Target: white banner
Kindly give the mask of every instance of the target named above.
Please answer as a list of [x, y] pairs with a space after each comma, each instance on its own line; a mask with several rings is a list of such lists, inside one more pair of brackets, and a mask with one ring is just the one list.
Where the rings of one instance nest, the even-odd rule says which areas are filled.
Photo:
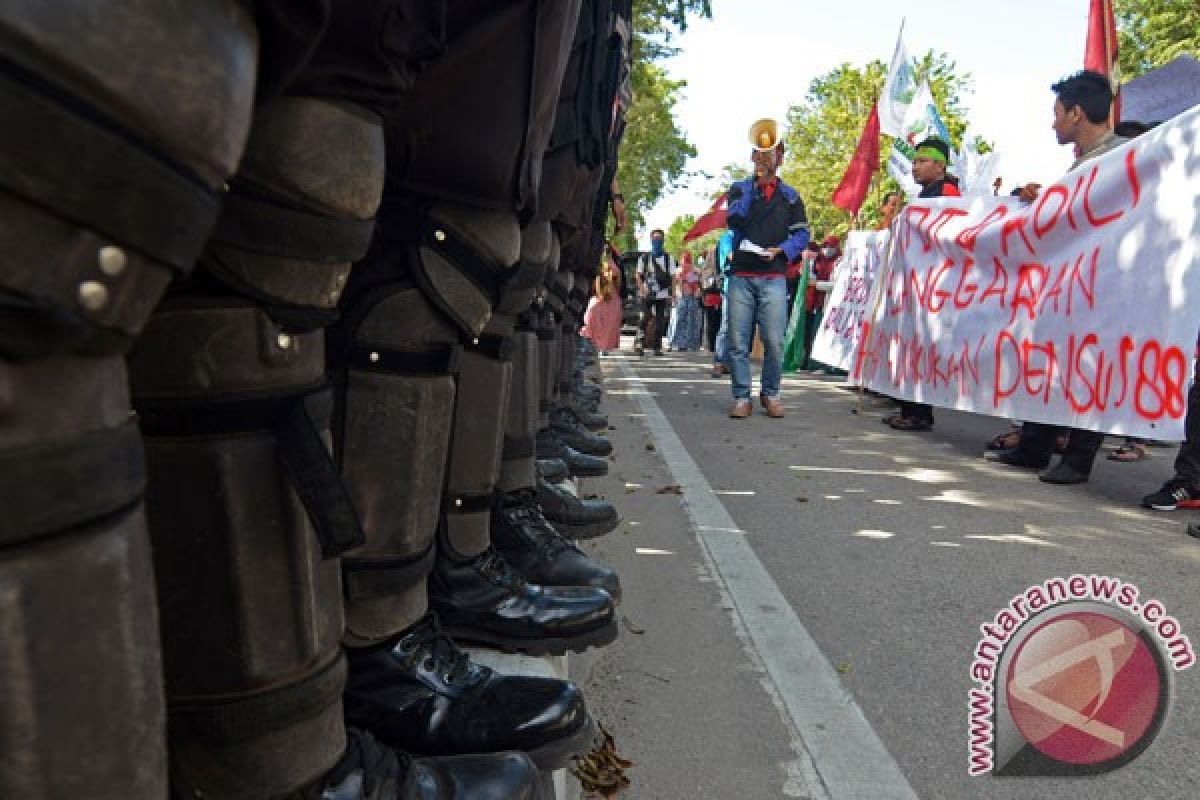
[[814, 340], [812, 358], [825, 364], [850, 372], [854, 363], [854, 355], [859, 345], [864, 322], [872, 308], [871, 301], [876, 280], [886, 256], [889, 237], [888, 231], [873, 232], [851, 231], [848, 235], [843, 256], [836, 264], [833, 275], [834, 285], [828, 294], [821, 323]]
[[1200, 111], [1196, 109], [1065, 175], [1029, 206], [1012, 199], [940, 199], [915, 202], [902, 211], [892, 229], [896, 240], [880, 282], [878, 304], [851, 370], [856, 382], [896, 397], [982, 413], [1159, 439], [1181, 439], [1200, 311]]

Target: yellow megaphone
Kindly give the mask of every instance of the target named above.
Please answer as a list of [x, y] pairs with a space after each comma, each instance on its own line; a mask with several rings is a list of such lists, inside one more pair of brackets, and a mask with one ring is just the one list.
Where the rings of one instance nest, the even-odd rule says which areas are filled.
[[763, 118], [753, 123], [749, 130], [749, 139], [754, 149], [761, 151], [774, 149], [779, 144], [779, 124], [776, 120], [769, 118]]

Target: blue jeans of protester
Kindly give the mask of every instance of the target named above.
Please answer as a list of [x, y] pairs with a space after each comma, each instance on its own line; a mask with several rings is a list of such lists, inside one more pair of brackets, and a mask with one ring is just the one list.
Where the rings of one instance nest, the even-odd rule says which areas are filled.
[[763, 344], [764, 354], [760, 382], [760, 393], [768, 397], [779, 396], [782, 371], [783, 344], [787, 315], [787, 301], [786, 280], [782, 278], [734, 276], [730, 277], [727, 298], [729, 309], [729, 358], [732, 375], [732, 389], [735, 400], [750, 399], [752, 379], [749, 355], [756, 325]]

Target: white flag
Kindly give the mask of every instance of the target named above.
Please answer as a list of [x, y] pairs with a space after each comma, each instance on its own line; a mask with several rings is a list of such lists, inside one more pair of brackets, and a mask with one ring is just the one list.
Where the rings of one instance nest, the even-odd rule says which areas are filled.
[[881, 132], [891, 136], [901, 136], [907, 112], [917, 90], [917, 86], [914, 67], [903, 41], [903, 23], [902, 23], [887, 77], [878, 102], [878, 110]]
[[954, 153], [954, 161], [951, 169], [952, 173], [959, 178], [959, 189], [964, 197], [986, 196], [993, 194], [993, 183], [998, 174], [999, 165], [996, 150], [986, 154], [980, 154], [976, 148], [977, 135], [969, 127], [963, 138], [963, 146], [960, 152]]

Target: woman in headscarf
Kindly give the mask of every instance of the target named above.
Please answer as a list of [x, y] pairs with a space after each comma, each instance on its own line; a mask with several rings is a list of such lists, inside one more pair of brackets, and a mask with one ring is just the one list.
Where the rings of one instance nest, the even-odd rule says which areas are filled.
[[673, 315], [672, 334], [669, 343], [671, 349], [678, 351], [699, 350], [701, 345], [702, 331], [701, 311], [698, 298], [700, 287], [700, 274], [693, 264], [691, 254], [685, 250], [680, 260], [680, 271], [676, 277], [678, 300]]

